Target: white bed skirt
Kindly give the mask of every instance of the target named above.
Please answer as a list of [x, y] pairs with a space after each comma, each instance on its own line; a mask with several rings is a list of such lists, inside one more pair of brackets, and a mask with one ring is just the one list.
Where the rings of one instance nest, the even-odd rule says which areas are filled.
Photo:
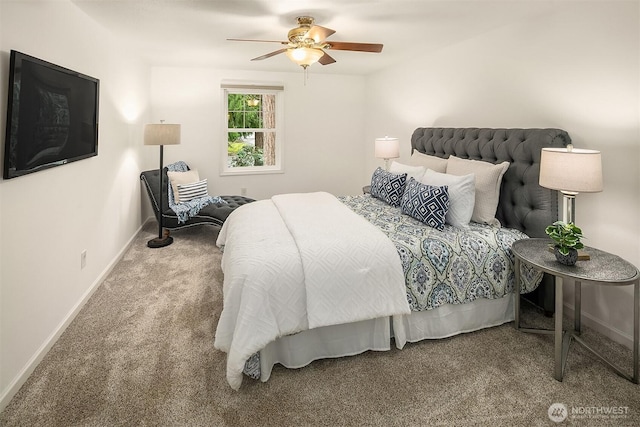
[[509, 293], [501, 299], [479, 299], [467, 304], [446, 305], [435, 309], [422, 312], [414, 312], [408, 315], [373, 319], [347, 324], [316, 328], [280, 338], [266, 346], [260, 353], [261, 382], [268, 381], [273, 367], [277, 362], [288, 368], [299, 368], [307, 365], [314, 360], [349, 356], [369, 351], [386, 351], [391, 349], [391, 337], [395, 338], [396, 347], [402, 349], [407, 342], [416, 342], [427, 339], [438, 339], [500, 325], [514, 320], [513, 294]]

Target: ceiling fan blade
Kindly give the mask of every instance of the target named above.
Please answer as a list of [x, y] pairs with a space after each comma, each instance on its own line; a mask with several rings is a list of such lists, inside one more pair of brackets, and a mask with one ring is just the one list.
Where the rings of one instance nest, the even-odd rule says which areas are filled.
[[325, 40], [326, 38], [335, 33], [335, 30], [330, 29], [325, 27], [315, 25], [310, 28], [308, 32], [306, 33], [305, 37], [313, 39], [317, 44]]
[[328, 65], [336, 62], [336, 60], [328, 54], [325, 51], [324, 54], [318, 61], [320, 64], [324, 65]]
[[266, 54], [252, 59], [252, 61], [261, 60], [266, 59], [284, 52], [288, 50], [288, 48], [284, 48], [276, 51], [271, 52]]
[[333, 41], [331, 42], [327, 42], [327, 45], [323, 48], [337, 50], [360, 51], [365, 52], [380, 53], [383, 48], [383, 44], [366, 43], [344, 42]]
[[286, 44], [290, 43], [286, 41], [266, 40], [246, 39], [239, 39], [229, 38], [231, 39], [227, 39], [227, 41], [238, 41], [257, 42], [277, 43], [282, 44]]

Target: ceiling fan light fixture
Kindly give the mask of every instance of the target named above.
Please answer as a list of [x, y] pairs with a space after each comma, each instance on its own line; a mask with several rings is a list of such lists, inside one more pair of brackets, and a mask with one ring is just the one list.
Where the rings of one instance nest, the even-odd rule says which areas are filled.
[[302, 47], [297, 48], [287, 49], [286, 54], [290, 60], [299, 65], [305, 68], [317, 62], [324, 55], [324, 51], [320, 49], [316, 48]]
[[335, 30], [314, 24], [314, 18], [309, 16], [297, 16], [298, 26], [288, 31], [288, 41], [244, 39], [227, 39], [233, 41], [260, 42], [278, 43], [283, 46], [279, 49], [251, 59], [253, 61], [264, 60], [285, 52], [291, 61], [304, 68], [305, 74], [309, 66], [317, 62], [324, 66], [337, 62], [330, 54], [325, 52], [326, 49], [345, 51], [380, 53], [384, 45], [377, 43], [367, 43], [334, 41], [326, 42], [327, 38], [335, 33]]

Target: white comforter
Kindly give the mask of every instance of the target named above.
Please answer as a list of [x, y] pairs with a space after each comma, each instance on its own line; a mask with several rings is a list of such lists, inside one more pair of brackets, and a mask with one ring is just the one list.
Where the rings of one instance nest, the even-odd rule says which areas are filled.
[[235, 210], [227, 219], [219, 235], [217, 245], [225, 248], [221, 264], [224, 274], [224, 306], [218, 323], [214, 346], [227, 353], [227, 380], [233, 389], [238, 389], [241, 385], [245, 360], [279, 337], [313, 328], [401, 314], [409, 314], [403, 271], [395, 246], [381, 231], [345, 206], [329, 193], [283, 194], [245, 205]]

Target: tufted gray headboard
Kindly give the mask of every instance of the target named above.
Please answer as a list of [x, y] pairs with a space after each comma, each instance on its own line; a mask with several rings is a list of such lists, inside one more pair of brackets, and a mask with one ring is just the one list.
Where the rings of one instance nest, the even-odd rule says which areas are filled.
[[567, 132], [557, 129], [501, 129], [479, 128], [416, 128], [411, 139], [412, 150], [448, 159], [450, 155], [465, 159], [481, 160], [493, 163], [511, 162], [503, 178], [500, 198], [496, 215], [503, 226], [521, 230], [531, 237], [545, 237], [544, 228], [558, 219], [558, 199], [557, 192], [539, 186], [538, 182], [541, 151], [542, 147], [562, 147], [572, 142]]

